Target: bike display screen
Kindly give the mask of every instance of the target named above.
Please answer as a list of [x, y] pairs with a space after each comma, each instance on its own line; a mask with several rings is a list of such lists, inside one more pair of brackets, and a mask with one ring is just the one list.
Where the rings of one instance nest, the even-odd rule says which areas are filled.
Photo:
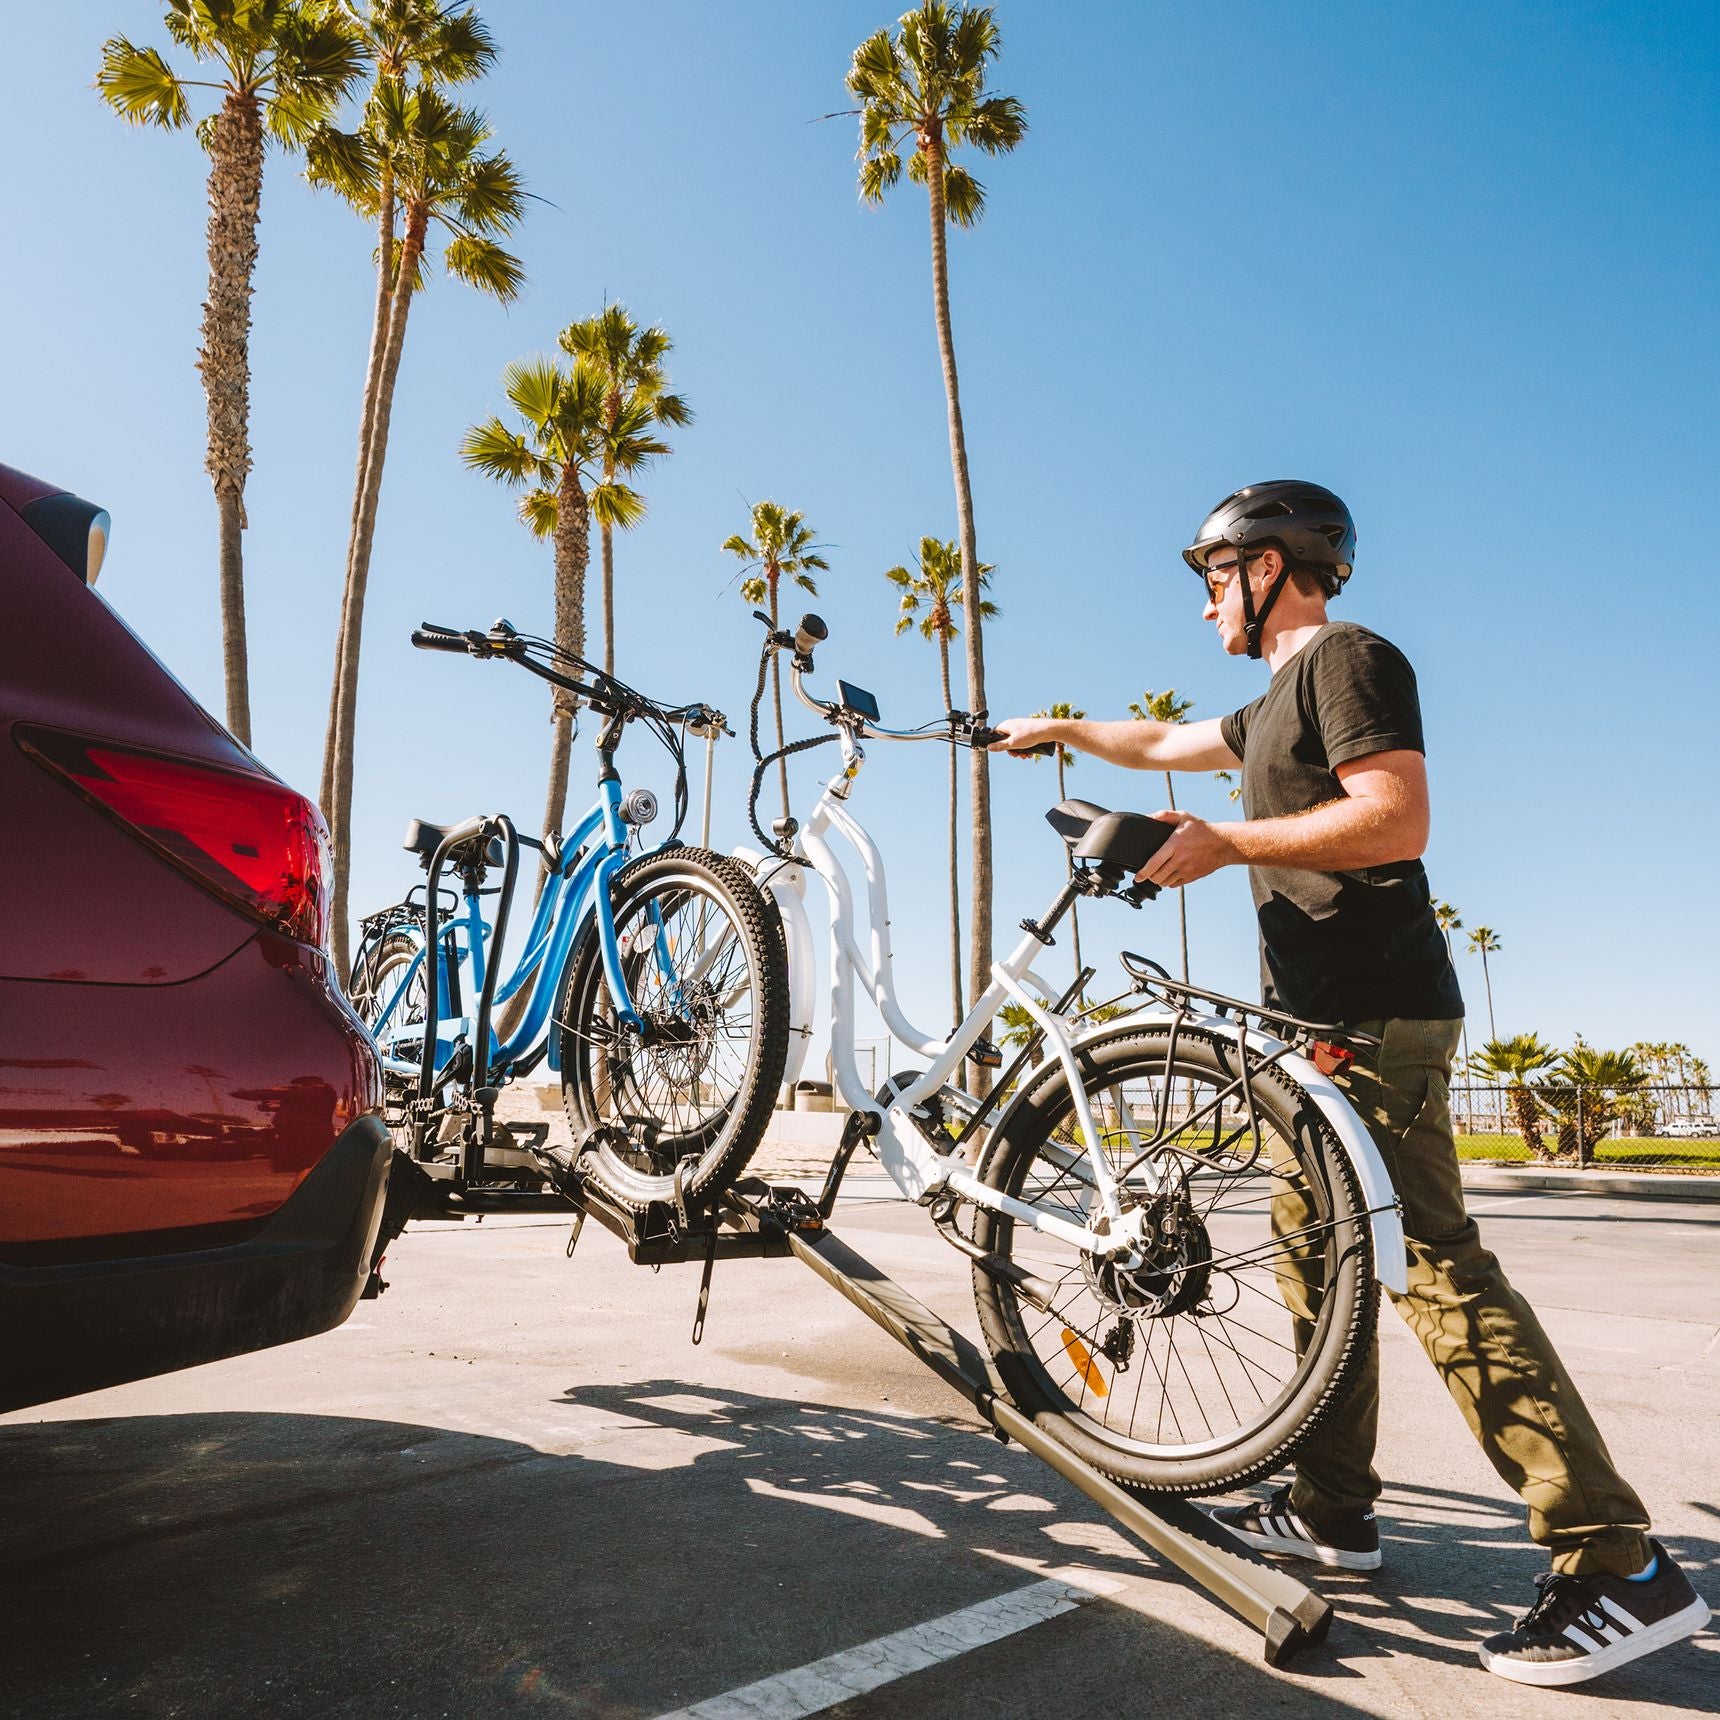
[[869, 721], [876, 722], [881, 719], [876, 697], [870, 692], [839, 679], [837, 683], [838, 700], [841, 706], [854, 712]]

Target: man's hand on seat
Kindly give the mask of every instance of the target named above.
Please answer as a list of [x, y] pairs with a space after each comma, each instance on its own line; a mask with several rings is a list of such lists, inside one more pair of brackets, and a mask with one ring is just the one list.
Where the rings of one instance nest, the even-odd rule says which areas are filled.
[[1205, 877], [1224, 866], [1237, 863], [1241, 858], [1225, 832], [1226, 827], [1213, 825], [1186, 811], [1162, 810], [1151, 816], [1177, 827], [1175, 832], [1136, 875], [1137, 882], [1151, 882], [1162, 887], [1181, 887]]

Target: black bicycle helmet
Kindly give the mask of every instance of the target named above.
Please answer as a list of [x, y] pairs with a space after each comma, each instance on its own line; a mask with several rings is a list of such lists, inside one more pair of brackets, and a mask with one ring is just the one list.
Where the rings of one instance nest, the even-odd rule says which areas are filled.
[[1354, 523], [1344, 501], [1323, 486], [1300, 480], [1274, 480], [1247, 486], [1231, 494], [1210, 511], [1183, 557], [1203, 579], [1212, 552], [1227, 545], [1244, 554], [1270, 546], [1281, 549], [1287, 565], [1256, 613], [1248, 581], [1241, 584], [1250, 657], [1260, 656], [1260, 631], [1290, 572], [1301, 570], [1315, 574], [1329, 597], [1336, 595], [1352, 573], [1356, 541]]

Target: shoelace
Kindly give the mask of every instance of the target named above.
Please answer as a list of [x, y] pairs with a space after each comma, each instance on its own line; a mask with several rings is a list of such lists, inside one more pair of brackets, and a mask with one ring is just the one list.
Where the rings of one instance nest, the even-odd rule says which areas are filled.
[[1519, 1626], [1520, 1632], [1556, 1637], [1569, 1625], [1586, 1613], [1594, 1600], [1589, 1580], [1575, 1573], [1545, 1572], [1535, 1578], [1538, 1594]]

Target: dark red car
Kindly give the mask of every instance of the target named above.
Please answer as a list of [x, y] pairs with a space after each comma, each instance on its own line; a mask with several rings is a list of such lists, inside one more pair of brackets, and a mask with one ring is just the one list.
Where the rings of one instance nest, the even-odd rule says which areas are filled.
[[327, 867], [323, 826], [314, 805], [282, 784], [187, 694], [91, 587], [106, 540], [106, 514], [63, 490], [0, 465], [0, 1411], [314, 1334], [342, 1322], [365, 1287], [383, 1218], [390, 1160], [378, 1068], [367, 1036], [340, 996], [325, 952]]

